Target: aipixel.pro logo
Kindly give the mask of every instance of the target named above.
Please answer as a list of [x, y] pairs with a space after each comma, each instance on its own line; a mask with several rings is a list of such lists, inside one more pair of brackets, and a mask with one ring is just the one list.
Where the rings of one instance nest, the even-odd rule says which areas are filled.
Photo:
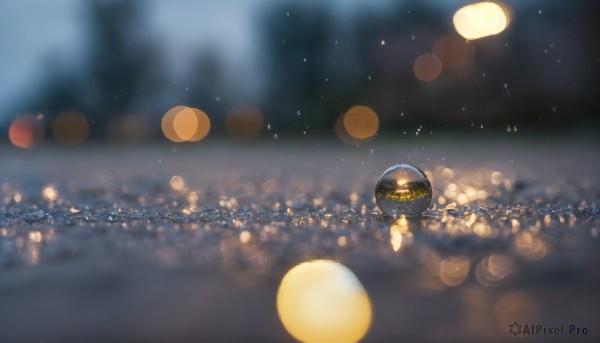
[[522, 324], [514, 322], [508, 326], [509, 333], [515, 336], [542, 335], [586, 335], [589, 333], [589, 329], [586, 327], [579, 327], [575, 325], [571, 324], [569, 325], [561, 324], [558, 326], [550, 326], [543, 324]]

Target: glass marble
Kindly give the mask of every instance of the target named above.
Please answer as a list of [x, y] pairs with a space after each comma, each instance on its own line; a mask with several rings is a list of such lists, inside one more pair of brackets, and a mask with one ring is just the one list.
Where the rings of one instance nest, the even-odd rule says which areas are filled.
[[425, 173], [417, 167], [407, 164], [396, 164], [385, 171], [378, 180], [375, 189], [375, 194], [376, 202], [380, 210], [387, 215], [394, 216], [404, 215], [409, 216], [417, 216], [426, 210], [430, 203], [432, 198], [432, 186]]

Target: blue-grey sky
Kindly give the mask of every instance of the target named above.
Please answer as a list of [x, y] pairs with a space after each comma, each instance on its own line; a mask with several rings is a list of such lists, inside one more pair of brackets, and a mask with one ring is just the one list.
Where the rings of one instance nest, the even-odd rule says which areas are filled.
[[[77, 0], [1, 0], [0, 8], [0, 118], [5, 119], [13, 116], [17, 113], [6, 113], [8, 105], [21, 95], [27, 93], [45, 71], [49, 64], [43, 62], [55, 57], [67, 65], [75, 65], [80, 61], [85, 48], [86, 27], [85, 22], [85, 2]], [[260, 10], [279, 0], [207, 0], [203, 1], [187, 0], [170, 1], [164, 0], [148, 1], [148, 19], [152, 32], [168, 51], [167, 55], [169, 64], [175, 74], [184, 69], [189, 58], [194, 56], [194, 48], [198, 51], [208, 45], [220, 52], [230, 66], [237, 66], [242, 70], [249, 71], [256, 70], [247, 66], [253, 63], [255, 50], [257, 22]], [[352, 14], [366, 7], [382, 8], [392, 0], [361, 1], [357, 0], [336, 0], [328, 2], [342, 16], [351, 18]], [[252, 77], [252, 75], [241, 75], [241, 77]]]

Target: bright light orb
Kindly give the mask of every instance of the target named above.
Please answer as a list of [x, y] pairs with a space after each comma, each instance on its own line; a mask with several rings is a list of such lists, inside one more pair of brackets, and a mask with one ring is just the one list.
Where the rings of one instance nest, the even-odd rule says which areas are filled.
[[508, 12], [498, 3], [486, 1], [465, 6], [457, 10], [453, 17], [453, 23], [456, 30], [460, 35], [467, 39], [472, 40], [498, 34], [505, 30], [509, 23], [509, 17]]
[[372, 315], [372, 310], [370, 300], [364, 288], [356, 276], [346, 267], [339, 263], [329, 260], [316, 260], [300, 264], [289, 270], [282, 280], [277, 293], [277, 309], [279, 317], [287, 331], [296, 339], [303, 342], [357, 342], [366, 334], [370, 326]]

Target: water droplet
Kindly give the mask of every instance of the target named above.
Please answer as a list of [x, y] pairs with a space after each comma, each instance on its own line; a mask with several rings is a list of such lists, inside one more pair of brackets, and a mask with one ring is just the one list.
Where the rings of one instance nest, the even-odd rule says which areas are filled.
[[417, 37], [413, 34], [412, 36], [411, 34], [411, 40], [413, 40], [413, 42], [416, 38]]
[[398, 164], [389, 168], [382, 174], [377, 183], [375, 189], [375, 194], [376, 202], [381, 211], [389, 215], [395, 216], [399, 215], [416, 216], [426, 210], [430, 203], [432, 198], [432, 187], [425, 173], [418, 168], [408, 164]]
[[383, 46], [386, 44], [385, 40], [381, 40], [380, 44]]

